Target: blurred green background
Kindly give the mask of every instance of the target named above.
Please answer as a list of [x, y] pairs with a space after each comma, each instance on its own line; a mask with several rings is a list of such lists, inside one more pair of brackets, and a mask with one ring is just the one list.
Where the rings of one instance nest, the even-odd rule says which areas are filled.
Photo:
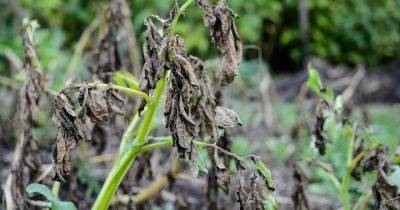
[[[353, 66], [360, 64], [368, 66], [377, 66], [400, 58], [400, 0], [308, 0], [309, 24], [309, 54], [329, 61], [333, 63], [347, 64]], [[11, 51], [22, 59], [22, 52], [20, 32], [22, 18], [27, 17], [37, 19], [42, 27], [38, 32], [38, 39], [42, 61], [49, 72], [59, 72], [65, 69], [76, 43], [84, 30], [107, 3], [107, 1], [69, 0], [0, 0], [0, 74], [9, 76], [9, 63], [6, 58], [7, 51]], [[276, 72], [294, 72], [301, 68], [300, 37], [298, 18], [298, 0], [227, 0], [239, 17], [237, 21], [239, 32], [245, 44], [256, 44], [263, 50], [263, 58], [272, 68]], [[201, 10], [191, 6], [185, 19], [179, 23], [177, 31], [184, 36], [187, 49], [205, 59], [215, 57], [217, 53], [215, 48], [210, 46], [208, 33], [208, 29], [203, 28]], [[143, 18], [151, 14], [166, 16], [174, 0], [129, 0], [129, 4], [132, 12], [132, 20], [140, 45], [143, 40], [141, 34], [144, 29]]]

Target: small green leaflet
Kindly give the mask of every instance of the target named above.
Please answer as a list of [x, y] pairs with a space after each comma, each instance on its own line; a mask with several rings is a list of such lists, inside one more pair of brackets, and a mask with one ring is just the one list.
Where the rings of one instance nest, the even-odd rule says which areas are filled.
[[334, 98], [334, 94], [332, 90], [333, 89], [325, 88], [324, 88], [321, 81], [318, 73], [316, 69], [312, 68], [310, 68], [308, 69], [309, 77], [307, 83], [308, 87], [312, 90], [318, 95], [327, 101], [331, 103], [333, 102]]
[[270, 194], [265, 197], [263, 201], [263, 205], [264, 209], [269, 210], [274, 210], [279, 209], [279, 203], [278, 203], [273, 195]]
[[269, 169], [267, 168], [262, 160], [258, 160], [256, 163], [256, 168], [264, 177], [265, 178], [267, 187], [271, 190], [275, 190], [275, 187], [273, 182], [272, 175]]
[[50, 201], [51, 205], [51, 208], [54, 210], [75, 210], [77, 209], [73, 203], [68, 201], [61, 201], [57, 199], [57, 198], [46, 185], [34, 183], [31, 183], [33, 184], [29, 184], [26, 188], [26, 191], [29, 193], [38, 193], [43, 195], [46, 199]]
[[130, 88], [135, 90], [139, 90], [140, 91], [139, 85], [137, 80], [135, 76], [127, 72], [121, 71], [119, 71], [114, 74], [114, 80], [117, 85], [126, 87], [126, 86]]

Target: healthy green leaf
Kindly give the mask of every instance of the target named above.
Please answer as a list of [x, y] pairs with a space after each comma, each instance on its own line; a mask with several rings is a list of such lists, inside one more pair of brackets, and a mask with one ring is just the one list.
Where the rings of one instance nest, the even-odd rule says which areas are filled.
[[307, 84], [311, 90], [315, 92], [318, 95], [327, 101], [331, 103], [334, 101], [334, 94], [332, 90], [333, 89], [325, 88], [324, 88], [321, 81], [318, 73], [316, 69], [312, 68], [309, 68], [308, 71], [309, 75], [309, 79], [307, 80]]
[[114, 74], [114, 80], [116, 84], [122, 86], [126, 86], [132, 89], [136, 90], [140, 90], [138, 82], [135, 76], [131, 74], [128, 72], [119, 71]]
[[29, 184], [26, 188], [26, 191], [29, 193], [39, 193], [43, 195], [47, 200], [52, 201], [56, 199], [55, 197], [49, 188], [45, 185], [36, 183], [31, 183], [33, 184]]
[[26, 187], [26, 191], [29, 193], [38, 193], [43, 195], [46, 199], [50, 201], [51, 205], [51, 208], [54, 210], [75, 210], [77, 209], [73, 203], [71, 202], [65, 201], [61, 201], [56, 198], [56, 197], [46, 185], [36, 183], [32, 183]]

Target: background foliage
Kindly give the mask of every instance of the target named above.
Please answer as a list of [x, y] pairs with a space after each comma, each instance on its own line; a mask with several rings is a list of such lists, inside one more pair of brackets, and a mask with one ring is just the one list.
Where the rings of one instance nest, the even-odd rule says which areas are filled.
[[[338, 0], [334, 1], [324, 0], [308, 1], [310, 27], [309, 44], [310, 54], [337, 63], [344, 63], [353, 65], [360, 64], [375, 66], [396, 59], [400, 58], [400, 12], [400, 2], [395, 0]], [[42, 27], [38, 36], [42, 60], [49, 71], [56, 71], [64, 68], [74, 46], [85, 28], [108, 1], [68, 0], [64, 1], [58, 0], [1, 0], [0, 27], [0, 74], [7, 74], [8, 65], [5, 58], [5, 52], [10, 49], [22, 58], [20, 34], [20, 29], [22, 18], [28, 16], [39, 21]], [[229, 3], [240, 16], [237, 22], [240, 33], [245, 44], [256, 44], [263, 49], [264, 59], [276, 70], [297, 70], [300, 66], [300, 38], [298, 24], [297, 1], [293, 0], [229, 0]], [[185, 46], [191, 51], [200, 55], [204, 58], [214, 57], [216, 50], [209, 45], [208, 38], [208, 31], [200, 24], [194, 24], [202, 21], [201, 12], [195, 8], [190, 8], [188, 13], [192, 14], [183, 20], [177, 28], [177, 32], [183, 35], [186, 41]], [[140, 36], [144, 29], [143, 18], [155, 12], [166, 15], [173, 1], [157, 0], [130, 0], [130, 5], [133, 15], [133, 21], [136, 32]], [[142, 42], [142, 36], [137, 39]]]

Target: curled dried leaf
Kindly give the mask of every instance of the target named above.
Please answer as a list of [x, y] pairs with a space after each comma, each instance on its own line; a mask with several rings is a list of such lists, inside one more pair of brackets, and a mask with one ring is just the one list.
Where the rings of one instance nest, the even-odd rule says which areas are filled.
[[247, 210], [256, 209], [269, 209], [273, 210], [279, 208], [279, 205], [270, 191], [265, 187], [263, 178], [261, 178], [257, 173], [252, 173], [250, 176], [250, 184], [246, 185], [244, 176], [240, 177], [239, 182], [239, 188], [237, 192], [238, 198], [238, 202], [240, 203], [241, 209]]
[[108, 106], [106, 98], [102, 90], [96, 89], [91, 89], [88, 94], [87, 101], [86, 99], [86, 104], [81, 104], [81, 106], [83, 106], [87, 107], [87, 114], [92, 122], [96, 124], [104, 124], [108, 119], [109, 118], [108, 113]]
[[294, 164], [293, 169], [293, 176], [294, 182], [293, 191], [291, 197], [294, 205], [294, 209], [297, 210], [301, 210], [306, 209], [304, 210], [310, 209], [310, 207], [307, 196], [306, 196], [304, 187], [306, 183], [307, 179], [307, 178], [301, 168], [298, 164]]
[[90, 88], [89, 89], [85, 83], [79, 88], [77, 100], [73, 100], [75, 92], [75, 88], [72, 86], [61, 91], [54, 99], [53, 104], [55, 112], [53, 119], [58, 128], [58, 132], [55, 144], [53, 146], [53, 158], [54, 162], [53, 167], [53, 180], [61, 181], [63, 182], [67, 180], [72, 168], [71, 157], [72, 151], [76, 144], [81, 140], [86, 141], [91, 139], [91, 134], [86, 124], [85, 118], [89, 117], [91, 121], [97, 125], [105, 124], [109, 117], [109, 112], [114, 111], [121, 113], [124, 103], [123, 99], [115, 90], [109, 89], [101, 89], [95, 86]]
[[214, 150], [213, 159], [215, 170], [215, 176], [217, 187], [218, 187], [223, 190], [224, 193], [227, 194], [229, 193], [230, 182], [230, 178], [231, 176], [230, 172], [225, 166], [222, 160], [219, 157], [218, 152], [216, 149]]
[[221, 77], [220, 82], [222, 86], [225, 86], [232, 82], [238, 73], [238, 67], [242, 59], [242, 44], [238, 33], [236, 28], [235, 21], [236, 16], [232, 10], [230, 9], [225, 0], [221, 0], [215, 4], [211, 4], [207, 1], [203, 0], [199, 0], [195, 3], [204, 9], [204, 13], [203, 17], [205, 26], [210, 27], [211, 36], [211, 40], [217, 47], [220, 51], [223, 57], [223, 63], [221, 67]]
[[376, 170], [380, 168], [383, 168], [386, 162], [386, 160], [389, 150], [389, 148], [380, 145], [373, 150], [367, 153], [361, 162], [361, 164], [363, 171], [371, 171]]
[[376, 207], [378, 208], [382, 208], [382, 204], [387, 209], [399, 209], [399, 207], [398, 202], [387, 202], [395, 198], [398, 196], [397, 190], [398, 190], [397, 186], [394, 185], [390, 183], [386, 174], [383, 170], [383, 169], [379, 168], [378, 171], [378, 176], [376, 182], [372, 188], [374, 199], [375, 197], [376, 203]]
[[216, 104], [214, 94], [215, 94], [212, 88], [212, 82], [208, 75], [203, 72], [203, 65], [202, 61], [198, 58], [190, 55], [190, 61], [195, 73], [196, 77], [199, 82], [199, 87], [198, 91], [195, 91], [193, 95], [193, 106], [192, 110], [193, 118], [196, 123], [198, 128], [199, 128], [198, 132], [199, 136], [203, 138], [207, 135], [211, 135], [211, 139], [217, 139], [215, 124], [214, 119], [215, 114], [214, 111]]
[[216, 126], [223, 128], [230, 128], [240, 126], [242, 126], [242, 123], [238, 115], [232, 110], [218, 106], [215, 109], [215, 122]]
[[192, 94], [194, 90], [198, 89], [198, 84], [194, 75], [194, 71], [184, 51], [183, 40], [178, 36], [172, 36], [168, 42], [168, 50], [167, 54], [173, 56], [174, 60], [166, 59], [165, 65], [171, 70], [170, 81], [170, 86], [168, 90], [165, 108], [166, 126], [171, 132], [174, 142], [174, 146], [177, 146], [179, 154], [183, 157], [189, 157], [193, 147], [193, 141], [196, 136], [196, 125], [191, 116], [192, 104]]
[[141, 90], [149, 94], [150, 90], [155, 88], [157, 82], [165, 73], [160, 71], [161, 61], [159, 55], [163, 53], [160, 50], [162, 42], [162, 36], [158, 32], [154, 24], [151, 19], [151, 17], [147, 17], [145, 20], [145, 25], [147, 28], [144, 33], [145, 41], [143, 47], [144, 63], [140, 80], [139, 85]]
[[316, 110], [316, 120], [314, 133], [315, 139], [315, 146], [316, 146], [318, 150], [320, 155], [325, 155], [327, 139], [323, 133], [325, 121], [325, 118], [324, 113], [329, 109], [329, 105], [328, 102], [322, 99], [321, 99], [318, 104]]

